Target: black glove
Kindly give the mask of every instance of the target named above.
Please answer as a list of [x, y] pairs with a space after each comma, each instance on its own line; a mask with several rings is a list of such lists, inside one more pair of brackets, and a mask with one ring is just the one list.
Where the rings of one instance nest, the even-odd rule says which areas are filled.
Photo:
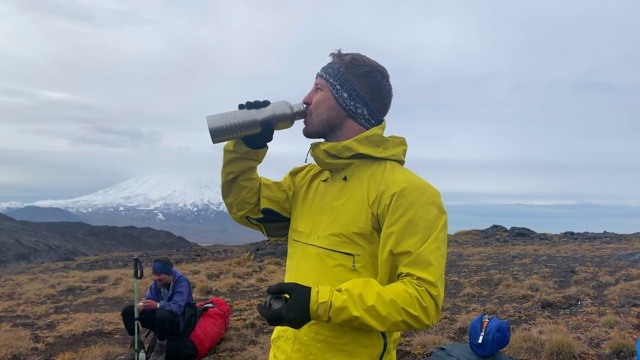
[[[274, 130], [273, 125], [267, 122], [263, 122], [261, 125], [261, 130], [259, 133], [243, 137], [242, 140], [246, 146], [252, 149], [256, 150], [265, 148], [269, 142], [273, 139]], [[237, 105], [239, 110], [250, 110], [264, 108], [270, 105], [272, 103], [267, 100], [260, 101], [259, 99], [254, 101], [247, 101], [246, 103]]]
[[238, 106], [238, 110], [248, 110], [264, 108], [270, 105], [272, 103], [268, 100], [259, 101], [261, 100], [256, 100], [254, 101], [248, 101], [243, 104], [239, 104]]
[[270, 326], [287, 326], [295, 329], [299, 329], [312, 320], [309, 311], [311, 292], [311, 288], [297, 283], [280, 283], [268, 287], [267, 293], [274, 295], [280, 295], [287, 294], [288, 298], [285, 304], [277, 308], [269, 310], [262, 304], [257, 305], [257, 309], [261, 316], [265, 318]]

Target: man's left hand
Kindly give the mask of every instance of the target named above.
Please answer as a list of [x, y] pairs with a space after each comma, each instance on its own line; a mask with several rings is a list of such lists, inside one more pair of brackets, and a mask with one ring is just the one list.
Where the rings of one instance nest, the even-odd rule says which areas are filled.
[[158, 302], [154, 301], [155, 300], [145, 299], [147, 300], [143, 300], [139, 303], [142, 305], [142, 309], [149, 310], [159, 309], [158, 308]]
[[[246, 136], [241, 139], [246, 146], [254, 150], [257, 150], [266, 148], [269, 142], [273, 141], [274, 129], [273, 124], [267, 121], [260, 123], [261, 131], [255, 134]], [[248, 101], [243, 104], [238, 105], [238, 110], [251, 110], [265, 108], [272, 103], [268, 100], [256, 100], [254, 101]]]
[[296, 329], [300, 329], [311, 320], [310, 313], [310, 306], [311, 288], [297, 283], [278, 283], [267, 288], [267, 293], [273, 295], [288, 295], [288, 299], [284, 305], [275, 309], [268, 310], [263, 304], [258, 304], [257, 309], [261, 316], [265, 318], [270, 326], [287, 326]]

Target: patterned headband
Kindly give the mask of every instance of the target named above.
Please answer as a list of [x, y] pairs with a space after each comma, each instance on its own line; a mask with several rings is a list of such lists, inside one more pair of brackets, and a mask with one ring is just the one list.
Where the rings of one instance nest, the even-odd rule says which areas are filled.
[[359, 91], [355, 85], [335, 62], [330, 62], [318, 72], [317, 76], [323, 79], [327, 84], [333, 97], [343, 110], [356, 122], [367, 130], [380, 125], [383, 119], [379, 116], [377, 112], [371, 105], [365, 96]]

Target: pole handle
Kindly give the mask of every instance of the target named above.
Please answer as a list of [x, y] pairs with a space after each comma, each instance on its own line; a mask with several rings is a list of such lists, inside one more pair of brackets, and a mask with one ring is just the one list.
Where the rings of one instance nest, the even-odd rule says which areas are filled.
[[134, 271], [133, 275], [135, 279], [142, 279], [144, 275], [143, 265], [142, 264], [138, 257], [135, 257], [131, 260], [133, 260], [133, 265]]

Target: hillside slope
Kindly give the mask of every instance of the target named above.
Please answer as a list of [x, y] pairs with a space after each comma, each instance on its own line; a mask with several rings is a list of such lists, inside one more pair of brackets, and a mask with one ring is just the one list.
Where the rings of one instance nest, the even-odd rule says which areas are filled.
[[51, 222], [37, 223], [25, 221], [19, 221], [5, 215], [0, 214], [0, 262], [0, 267], [13, 263], [39, 263], [52, 261], [71, 260], [77, 256], [84, 256], [115, 252], [147, 251], [151, 250], [155, 251], [181, 249], [199, 246], [183, 238], [166, 231], [148, 228], [105, 226], [94, 226], [78, 222]]

